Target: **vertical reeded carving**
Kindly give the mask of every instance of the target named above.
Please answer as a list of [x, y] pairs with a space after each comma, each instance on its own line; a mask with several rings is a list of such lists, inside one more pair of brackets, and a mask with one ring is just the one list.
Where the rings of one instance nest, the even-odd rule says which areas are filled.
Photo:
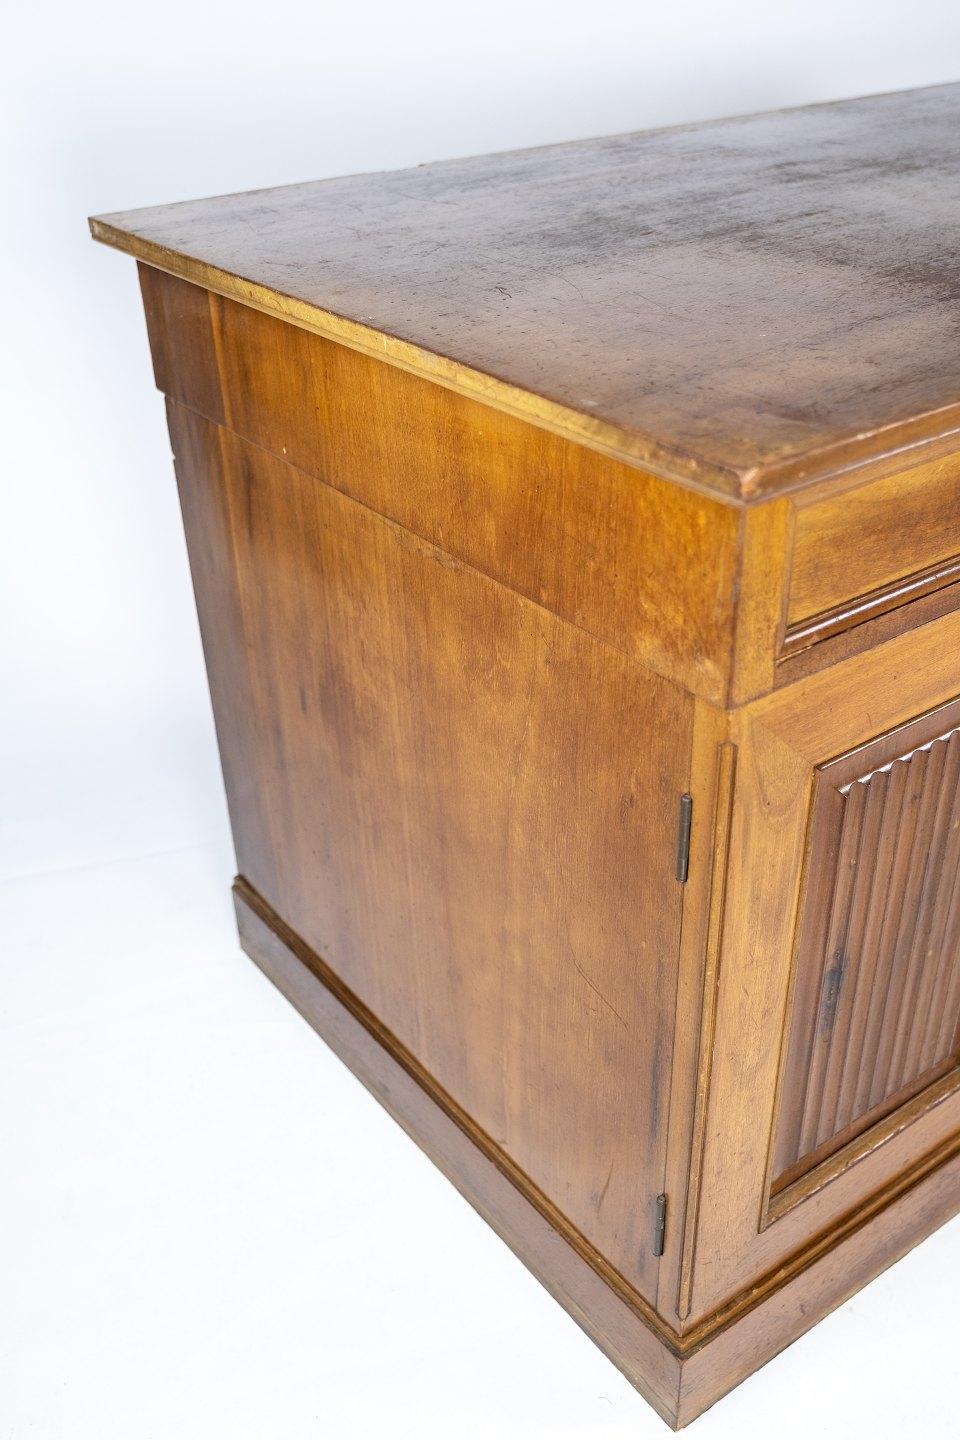
[[955, 702], [816, 770], [795, 975], [774, 1156], [775, 1185], [781, 1186], [846, 1143], [956, 1064], [960, 1023], [960, 725]]

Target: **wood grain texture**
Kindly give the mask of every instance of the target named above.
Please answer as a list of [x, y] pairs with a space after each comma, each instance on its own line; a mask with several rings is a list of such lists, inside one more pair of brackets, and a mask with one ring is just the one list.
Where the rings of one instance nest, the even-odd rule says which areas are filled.
[[264, 827], [237, 831], [239, 869], [522, 1170], [643, 1295], [655, 1296], [658, 1263], [651, 1253], [653, 1203], [662, 1189], [681, 895], [672, 873], [677, 797], [687, 782], [692, 702], [683, 692], [300, 471], [171, 402], [168, 416], [183, 488], [215, 493], [208, 523], [227, 531], [237, 589], [227, 619], [246, 639], [254, 745], [237, 729], [222, 730], [228, 775], [249, 771]]
[[[871, 604], [860, 599], [820, 626], [782, 631], [788, 588], [808, 573], [811, 535], [835, 572], [843, 555], [857, 556], [880, 536], [887, 566], [896, 568], [890, 477], [874, 485], [842, 488], [837, 496], [796, 511], [787, 498], [741, 510], [612, 461], [419, 378], [142, 265], [141, 283], [158, 385], [165, 393], [335, 487], [714, 704], [740, 704], [782, 682], [799, 660], [808, 668], [831, 663], [837, 646], [856, 649], [873, 642], [879, 622], [900, 631], [960, 602], [960, 591], [939, 574], [920, 588], [897, 582]], [[906, 489], [914, 553], [958, 527], [949, 505], [939, 531], [934, 523], [939, 480], [960, 470], [955, 457], [927, 467]], [[849, 567], [853, 589], [861, 576], [854, 559]]]
[[[852, 649], [865, 648], [873, 641], [886, 638], [875, 621], [891, 621], [894, 628], [888, 634], [923, 622], [957, 605], [960, 592], [960, 557], [951, 557], [864, 592], [858, 592], [828, 609], [787, 626], [780, 652], [780, 664], [803, 651], [832, 640], [853, 640]], [[818, 650], [813, 663], [823, 665], [838, 657], [839, 651]]]
[[786, 631], [774, 672], [773, 689], [782, 688], [854, 655], [863, 653], [915, 628], [926, 625], [960, 608], [960, 574], [953, 580], [948, 572], [934, 570], [883, 587], [847, 605], [843, 605]]
[[389, 1113], [417, 1143], [668, 1423], [677, 1424], [681, 1361], [667, 1332], [594, 1251], [585, 1250], [566, 1220], [515, 1167], [509, 1165], [461, 1108], [442, 1092], [412, 1057], [304, 941], [240, 878], [234, 885], [234, 899], [242, 947]]
[[583, 442], [683, 480], [741, 497], [772, 493], [957, 429], [960, 419], [960, 365], [955, 339], [959, 304], [951, 239], [960, 197], [960, 160], [955, 142], [960, 87], [945, 86], [800, 109], [223, 197], [96, 218], [93, 235], [153, 264], [452, 386]]
[[[244, 946], [671, 1424], [683, 1424], [954, 1210], [960, 1138], [960, 534], [960, 391], [950, 218], [960, 202], [956, 87], [202, 202], [93, 223], [97, 236], [137, 254], [157, 384], [164, 390], [238, 861], [237, 910]], [[680, 799], [692, 825], [677, 868]]]
[[732, 1388], [870, 1281], [957, 1213], [960, 1208], [960, 1140], [956, 1133], [905, 1168], [896, 1180], [873, 1197], [871, 1203], [836, 1226], [827, 1243], [811, 1246], [800, 1265], [784, 1268], [774, 1283], [747, 1296], [717, 1327], [706, 1343], [697, 1344], [695, 1336], [682, 1361], [676, 1428], [683, 1428]]
[[[777, 1203], [773, 1151], [785, 1032], [798, 992], [795, 954], [813, 781], [819, 767], [883, 737], [882, 765], [915, 748], [897, 731], [955, 699], [960, 618], [953, 614], [751, 703], [730, 716], [730, 738], [737, 746], [736, 796], [730, 832], [722, 944], [719, 959], [713, 1057], [703, 1141], [702, 1189], [691, 1290], [690, 1334], [711, 1313], [819, 1237], [824, 1237], [897, 1176], [960, 1129], [960, 1092], [951, 1081], [935, 1082], [810, 1172], [811, 1184], [799, 1181], [781, 1193], [792, 1197], [789, 1207]], [[925, 741], [952, 727], [930, 719]], [[833, 870], [825, 869], [832, 889]]]
[[790, 578], [788, 624], [795, 627], [850, 600], [884, 590], [898, 591], [897, 582], [922, 572], [947, 570], [946, 562], [960, 559], [960, 462], [953, 456], [897, 473], [814, 504], [798, 506]]
[[701, 1201], [705, 1130], [713, 1065], [720, 953], [728, 885], [728, 866], [736, 768], [736, 748], [725, 741], [717, 750], [717, 771], [711, 840], [711, 876], [703, 962], [696, 1082], [690, 1132], [690, 1163], [686, 1183], [686, 1198], [678, 1284], [677, 1312], [680, 1323], [687, 1322], [692, 1306], [692, 1292]]
[[643, 1308], [595, 1253], [585, 1252], [561, 1215], [531, 1190], [523, 1175], [503, 1165], [468, 1117], [446, 1097], [319, 957], [241, 880], [233, 888], [241, 940], [245, 950], [363, 1083], [671, 1426], [682, 1429], [733, 1387], [955, 1213], [960, 1203], [960, 1156], [956, 1137], [908, 1168], [857, 1214], [849, 1215], [828, 1244], [811, 1244], [791, 1265], [770, 1276], [687, 1337], [673, 1335], [656, 1315]]
[[723, 710], [698, 700], [694, 712], [691, 765], [688, 788], [692, 801], [688, 877], [683, 889], [680, 958], [676, 1003], [665, 1191], [670, 1199], [665, 1249], [661, 1262], [657, 1301], [659, 1311], [679, 1334], [685, 1322], [678, 1309], [682, 1265], [686, 1252], [688, 1194], [694, 1184], [704, 1059], [702, 1034], [705, 1014], [711, 1003], [711, 988], [705, 975], [705, 960], [718, 940], [716, 906], [722, 907], [723, 889], [716, 884], [714, 850], [718, 818], [728, 797], [722, 793], [728, 778], [727, 766], [718, 762], [727, 751], [728, 717]]
[[[715, 701], [724, 697], [729, 683], [738, 579], [739, 514], [736, 508], [611, 461], [443, 388], [143, 266], [141, 280], [158, 384], [166, 394], [350, 496], [658, 672]], [[774, 638], [771, 634], [765, 659], [772, 668]]]
[[737, 706], [771, 689], [775, 683], [786, 590], [791, 527], [790, 502], [782, 499], [746, 509], [742, 514], [739, 537], [739, 567], [734, 652], [726, 701], [729, 706]]
[[818, 768], [807, 852], [807, 912], [802, 919], [787, 1061], [781, 1092], [775, 1167], [781, 1186], [841, 1147], [956, 1064], [959, 1015], [953, 992], [960, 961], [960, 731], [955, 726], [930, 739], [928, 729], [948, 723], [954, 707], [900, 730], [896, 742], [910, 747], [890, 761], [882, 741]]

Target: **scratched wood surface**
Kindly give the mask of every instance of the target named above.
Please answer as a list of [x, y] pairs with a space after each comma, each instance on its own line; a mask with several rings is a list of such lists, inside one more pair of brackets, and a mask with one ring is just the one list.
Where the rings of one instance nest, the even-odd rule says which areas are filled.
[[100, 217], [92, 223], [95, 236], [158, 265], [475, 393], [597, 446], [739, 497], [767, 493], [960, 425], [960, 295], [954, 243], [960, 200], [960, 86], [952, 85], [792, 110], [201, 200]]
[[[951, 244], [960, 205], [959, 85], [195, 203], [92, 221], [96, 237], [138, 256], [157, 382], [165, 394], [240, 874], [235, 889], [244, 944], [670, 1421], [683, 1423], [955, 1210], [960, 1126], [958, 911], [960, 496], [960, 296]], [[675, 872], [678, 803], [688, 791], [694, 816], [684, 885]]]

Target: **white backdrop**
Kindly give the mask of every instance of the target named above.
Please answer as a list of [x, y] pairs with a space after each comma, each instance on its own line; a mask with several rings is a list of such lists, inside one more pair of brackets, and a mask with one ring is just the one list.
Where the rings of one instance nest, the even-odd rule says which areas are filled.
[[948, 80], [960, 76], [960, 7], [952, 0], [786, 0], [690, 0], [654, 5], [631, 0], [490, 0], [482, 8], [421, 1], [169, 3], [160, 10], [107, 1], [98, 5], [22, 3], [6, 19], [3, 86], [10, 174], [5, 181], [3, 361], [0, 714], [0, 876], [171, 848], [222, 833], [225, 822], [197, 635], [160, 401], [152, 381], [133, 263], [88, 240], [86, 214], [319, 177]]
[[[0, 568], [0, 1004], [0, 1440], [381, 1440], [584, 1440], [666, 1435], [662, 1424], [237, 951], [226, 893], [231, 871], [223, 799], [162, 408], [152, 380], [133, 262], [88, 240], [88, 213], [960, 78], [960, 9], [955, 0], [676, 0], [676, 4], [491, 0], [482, 8], [415, 0], [253, 4], [24, 4], [6, 18], [0, 64], [4, 174]], [[954, 1296], [960, 1229], [954, 1222], [698, 1423], [697, 1439], [732, 1440], [776, 1428], [780, 1438], [956, 1436]]]

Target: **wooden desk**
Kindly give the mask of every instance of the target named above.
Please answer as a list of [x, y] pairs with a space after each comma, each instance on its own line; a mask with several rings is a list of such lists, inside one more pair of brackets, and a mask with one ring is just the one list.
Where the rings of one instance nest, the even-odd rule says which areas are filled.
[[955, 86], [174, 205], [93, 220], [94, 236], [137, 257], [158, 386], [165, 393], [238, 860], [237, 911], [244, 948], [670, 1423], [684, 1424], [960, 1208], [960, 298], [954, 238], [960, 213], [960, 87]]

